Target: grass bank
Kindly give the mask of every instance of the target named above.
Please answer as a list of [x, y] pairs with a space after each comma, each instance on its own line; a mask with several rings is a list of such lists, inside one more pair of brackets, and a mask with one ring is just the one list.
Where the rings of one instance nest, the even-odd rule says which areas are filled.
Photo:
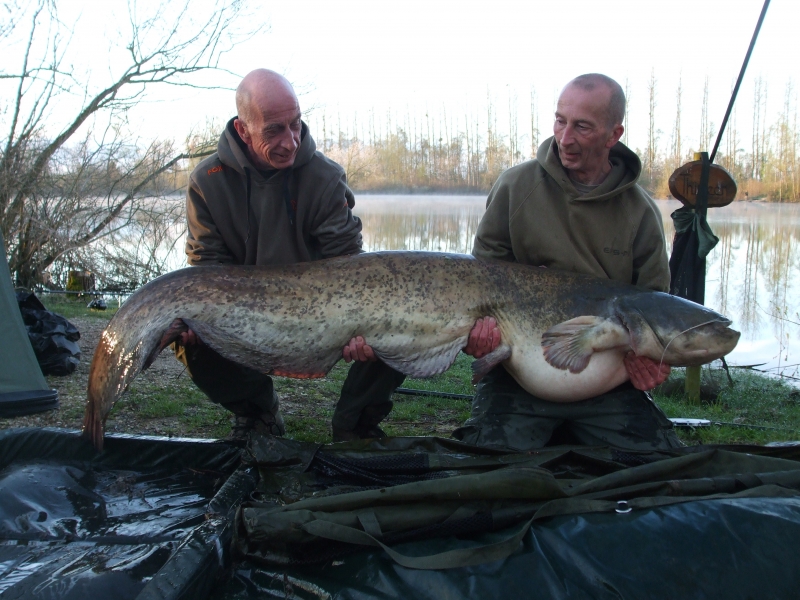
[[[704, 389], [714, 393], [699, 404], [691, 404], [683, 393], [683, 369], [674, 369], [668, 384], [654, 391], [654, 399], [669, 416], [711, 420], [712, 426], [678, 430], [678, 434], [686, 444], [711, 443], [764, 443], [800, 439], [800, 389], [754, 371], [731, 369], [732, 385], [722, 370], [703, 368]], [[203, 437], [224, 437], [230, 429], [230, 413], [211, 403], [197, 389], [176, 361], [164, 353], [159, 363], [136, 379], [109, 417], [108, 431]], [[426, 380], [407, 379], [403, 387], [420, 390], [423, 395], [394, 395], [395, 408], [382, 426], [392, 436], [447, 436], [469, 416], [470, 400], [424, 395], [424, 390], [472, 395], [470, 358], [462, 354], [451, 369], [442, 375]], [[296, 380], [276, 378], [276, 389], [281, 397], [288, 437], [315, 442], [330, 442], [330, 421], [348, 366], [341, 362], [325, 378], [317, 380]], [[85, 335], [81, 369], [67, 378], [48, 378], [60, 392], [62, 408], [55, 425], [74, 428], [82, 416], [86, 385], [86, 373], [96, 341]], [[42, 299], [49, 309], [71, 319], [81, 320], [95, 339], [116, 310], [117, 301], [110, 301], [108, 311], [87, 310], [88, 299], [67, 299], [62, 296], [44, 295]]]

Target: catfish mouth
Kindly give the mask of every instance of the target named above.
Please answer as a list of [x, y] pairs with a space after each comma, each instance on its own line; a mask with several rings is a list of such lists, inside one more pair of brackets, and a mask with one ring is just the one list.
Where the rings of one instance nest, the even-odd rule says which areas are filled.
[[[665, 323], [661, 326], [657, 322], [659, 316], [667, 316], [654, 313], [650, 318], [638, 308], [626, 319], [624, 314], [616, 315], [629, 332], [632, 351], [638, 355], [658, 354], [658, 358], [651, 355], [652, 359], [675, 366], [691, 366], [704, 364], [727, 355], [736, 345], [741, 334], [730, 328], [732, 321], [726, 317], [709, 311], [713, 318], [679, 330], [674, 324]], [[683, 344], [682, 335], [696, 338], [699, 344]]]
[[[698, 366], [723, 357], [732, 351], [737, 344], [741, 333], [730, 328], [731, 320], [723, 317], [699, 324], [674, 336], [666, 345], [662, 356], [667, 357], [671, 343], [674, 357], [670, 362], [676, 366]], [[686, 344], [681, 344], [680, 336], [688, 334], [690, 336]]]
[[[665, 340], [662, 332], [659, 327], [655, 326], [648, 320], [646, 316], [641, 315], [661, 345], [664, 352], [666, 352], [670, 345], [681, 336], [696, 330], [709, 326], [716, 330], [720, 333], [730, 331], [730, 327], [732, 320], [720, 315], [720, 316], [687, 328], [682, 331], [676, 333], [669, 338]], [[738, 340], [739, 332], [735, 332]]]

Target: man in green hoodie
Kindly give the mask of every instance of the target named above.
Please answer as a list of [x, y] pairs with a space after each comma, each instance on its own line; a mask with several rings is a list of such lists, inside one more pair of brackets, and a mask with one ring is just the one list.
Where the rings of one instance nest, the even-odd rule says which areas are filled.
[[[347, 184], [343, 168], [319, 153], [300, 112], [298, 100], [288, 80], [273, 71], [258, 69], [247, 75], [236, 90], [237, 117], [230, 120], [219, 140], [217, 152], [201, 162], [192, 172], [187, 194], [188, 235], [186, 249], [188, 264], [285, 265], [362, 252], [361, 221], [351, 213], [355, 198]], [[285, 430], [271, 378], [223, 358], [190, 333], [184, 334], [176, 352], [195, 384], [212, 400], [235, 413], [234, 436], [252, 430], [281, 436]], [[381, 436], [377, 425], [391, 409], [391, 392], [403, 381], [403, 375], [363, 352], [363, 339], [354, 339], [343, 351], [344, 359], [357, 359], [346, 380], [333, 419], [334, 435], [339, 439]]]
[[[600, 74], [587, 74], [570, 81], [560, 95], [555, 116], [554, 135], [540, 146], [535, 159], [510, 168], [500, 176], [489, 194], [486, 212], [479, 225], [473, 249], [473, 255], [594, 275], [661, 291], [668, 291], [670, 279], [663, 228], [658, 206], [637, 183], [642, 168], [638, 157], [619, 141], [624, 130], [625, 96], [617, 81]], [[525, 392], [501, 365], [479, 381], [469, 420], [453, 433], [454, 437], [473, 444], [524, 450], [565, 442], [592, 445], [606, 445], [639, 450], [665, 449], [681, 445], [670, 422], [646, 392], [665, 380], [670, 367], [630, 353], [625, 362], [631, 381], [601, 396], [577, 402], [559, 403], [545, 401]], [[472, 342], [472, 354], [479, 357], [498, 345], [500, 336], [492, 319], [484, 324], [484, 334]]]
[[[285, 265], [362, 252], [361, 221], [350, 212], [355, 203], [342, 167], [319, 153], [306, 125], [301, 119], [300, 105], [291, 85], [283, 76], [263, 68], [248, 73], [236, 90], [237, 117], [230, 120], [219, 140], [217, 152], [202, 161], [191, 174], [187, 195], [188, 234], [186, 248], [188, 264]], [[235, 436], [252, 429], [277, 436], [286, 432], [271, 378], [225, 359], [188, 332], [176, 347], [176, 356], [185, 364], [192, 380], [210, 399], [236, 414]], [[343, 348], [343, 359], [354, 362], [345, 381], [331, 422], [334, 441], [384, 436], [378, 425], [392, 408], [391, 393], [405, 380], [403, 375], [378, 360], [360, 335]], [[481, 320], [470, 338], [487, 340]]]

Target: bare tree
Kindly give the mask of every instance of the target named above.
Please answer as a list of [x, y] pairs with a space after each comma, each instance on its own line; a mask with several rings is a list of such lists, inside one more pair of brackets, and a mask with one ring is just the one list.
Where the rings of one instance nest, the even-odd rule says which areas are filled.
[[753, 120], [752, 135], [751, 168], [750, 170], [751, 178], [758, 181], [763, 180], [765, 174], [766, 154], [768, 143], [766, 133], [767, 84], [760, 75], [754, 82]]
[[713, 135], [712, 131], [712, 127], [709, 122], [708, 107], [709, 83], [709, 77], [706, 75], [704, 86], [701, 113], [700, 141], [699, 143], [700, 151], [710, 151], [711, 139]]
[[657, 93], [657, 81], [655, 77], [654, 70], [652, 70], [650, 79], [648, 83], [648, 116], [649, 116], [647, 149], [645, 157], [646, 180], [642, 183], [651, 190], [655, 190], [657, 176], [659, 175], [660, 167], [657, 163], [658, 153], [658, 142], [661, 131], [656, 129], [655, 118], [656, 99]]
[[124, 128], [126, 113], [144, 98], [147, 89], [155, 85], [196, 86], [190, 76], [201, 71], [219, 68], [219, 59], [236, 40], [248, 34], [233, 30], [242, 2], [220, 2], [207, 11], [198, 11], [187, 1], [177, 10], [163, 2], [152, 15], [142, 16], [133, 0], [128, 5], [128, 37], [125, 43], [127, 61], [121, 65], [108, 64], [108, 80], [96, 86], [67, 66], [69, 28], [59, 20], [53, 0], [40, 0], [32, 5], [11, 6], [0, 27], [0, 43], [12, 46], [14, 32], [25, 31], [21, 63], [16, 71], [0, 71], [0, 79], [13, 82], [13, 92], [0, 99], [7, 123], [0, 144], [0, 225], [8, 245], [9, 265], [19, 285], [31, 286], [41, 281], [42, 273], [60, 259], [129, 224], [152, 210], [153, 194], [185, 159], [210, 152], [205, 143], [188, 150], [169, 142], [141, 143]]
[[682, 93], [682, 76], [679, 76], [678, 86], [676, 92], [676, 115], [673, 129], [671, 149], [672, 159], [670, 167], [673, 170], [679, 167], [683, 160], [683, 155], [681, 133]]
[[624, 91], [626, 102], [626, 112], [624, 120], [624, 130], [623, 137], [622, 141], [624, 145], [629, 146], [629, 123], [630, 121], [629, 116], [631, 108], [631, 91], [629, 81], [626, 76]]
[[539, 146], [539, 134], [540, 136], [538, 117], [538, 112], [536, 106], [537, 99], [536, 96], [535, 88], [531, 85], [530, 94], [530, 110], [531, 132], [531, 145], [530, 158], [532, 159], [536, 158], [536, 154]]
[[369, 179], [374, 168], [375, 157], [374, 148], [361, 142], [357, 137], [353, 137], [342, 144], [329, 147], [327, 156], [339, 164], [344, 168], [349, 186], [356, 188], [364, 185]]
[[[734, 179], [741, 179], [741, 175], [738, 162], [739, 145], [740, 141], [737, 125], [737, 108], [734, 103], [724, 135], [726, 146], [726, 153], [717, 160], [721, 164], [733, 175]], [[732, 83], [731, 90], [736, 85]]]

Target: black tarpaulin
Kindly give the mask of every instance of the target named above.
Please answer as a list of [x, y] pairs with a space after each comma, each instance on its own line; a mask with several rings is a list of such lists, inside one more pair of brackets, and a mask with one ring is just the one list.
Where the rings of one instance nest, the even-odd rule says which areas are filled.
[[[800, 585], [800, 565], [797, 556], [800, 531], [800, 501], [793, 499], [745, 499], [697, 501], [626, 513], [595, 513], [557, 517], [534, 525], [526, 535], [518, 551], [503, 560], [475, 566], [438, 571], [423, 571], [402, 567], [380, 552], [360, 552], [315, 567], [275, 568], [246, 561], [235, 564], [232, 576], [211, 593], [213, 600], [240, 600], [260, 598], [331, 599], [370, 599], [411, 598], [423, 600], [490, 598], [595, 599], [749, 599], [764, 598], [794, 600]], [[398, 548], [404, 552], [440, 552], [465, 543], [460, 539], [407, 544]], [[500, 534], [486, 535], [484, 541], [500, 538]]]
[[[253, 486], [253, 478], [242, 488], [244, 474], [236, 472], [241, 449], [220, 443], [108, 436], [105, 453], [99, 454], [75, 432], [35, 429], [0, 432], [0, 598], [57, 599], [113, 598], [119, 600], [138, 598], [192, 598], [207, 595], [228, 548], [230, 508]], [[231, 485], [238, 481], [237, 489], [232, 493]]]
[[[625, 452], [612, 448], [558, 447], [525, 453], [489, 454], [477, 448], [445, 440], [393, 439], [368, 448], [331, 446], [323, 448], [275, 438], [254, 440], [249, 451], [261, 469], [260, 500], [244, 503], [239, 512], [236, 547], [240, 554], [267, 564], [282, 565], [321, 563], [365, 546], [384, 550], [400, 565], [420, 569], [442, 569], [488, 562], [511, 555], [532, 523], [561, 515], [616, 512], [622, 500], [625, 510], [647, 509], [702, 499], [749, 497], [800, 497], [800, 464], [795, 459], [796, 449], [771, 449], [771, 455], [760, 455], [722, 447], [694, 447], [667, 452]], [[393, 550], [396, 543], [504, 530], [515, 524], [520, 525], [500, 543], [473, 545], [458, 552], [410, 557]]]
[[[326, 445], [271, 438], [254, 439], [245, 451], [229, 443], [110, 435], [100, 455], [75, 432], [32, 429], [0, 433], [0, 598], [238, 599], [253, 598], [466, 598], [500, 597], [587, 598], [794, 598], [800, 582], [800, 502], [798, 488], [800, 447], [706, 446], [656, 453], [629, 452], [608, 448], [560, 447], [525, 453], [504, 453], [437, 438], [404, 438]], [[268, 547], [256, 538], [231, 541], [236, 508], [293, 511], [305, 503], [315, 520], [328, 520], [339, 504], [346, 524], [380, 538], [393, 552], [414, 558], [500, 544], [523, 531], [514, 548], [504, 557], [467, 566], [429, 570], [403, 567], [383, 549], [333, 541], [295, 527]], [[413, 485], [429, 486], [427, 498], [407, 493]], [[525, 529], [526, 518], [538, 511], [540, 516]], [[389, 498], [365, 504], [370, 495]], [[269, 528], [281, 523], [261, 517]], [[343, 513], [354, 510], [359, 513], [355, 520]], [[398, 511], [391, 504], [404, 495]]]

